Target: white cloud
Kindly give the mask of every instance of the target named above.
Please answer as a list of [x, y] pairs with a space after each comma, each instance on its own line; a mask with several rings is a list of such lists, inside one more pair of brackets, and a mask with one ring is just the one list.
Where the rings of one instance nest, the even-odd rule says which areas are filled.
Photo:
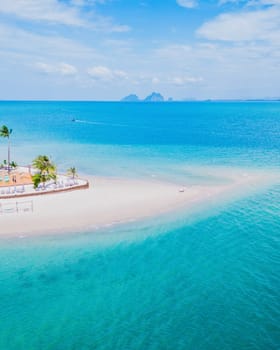
[[34, 0], [17, 0], [7, 1], [3, 0], [5, 1], [0, 1], [0, 13], [10, 15], [14, 15], [17, 17], [28, 20], [39, 21], [44, 21], [48, 22], [74, 26], [85, 26], [88, 24], [81, 17], [79, 11], [75, 8], [67, 5], [63, 3], [56, 0], [46, 0], [42, 1]]
[[42, 62], [39, 62], [35, 64], [35, 68], [39, 71], [48, 74], [57, 74], [65, 76], [71, 76], [76, 75], [78, 71], [77, 70], [75, 66], [66, 63], [50, 64]]
[[63, 75], [73, 75], [77, 74], [77, 68], [72, 65], [65, 63], [60, 63], [58, 66], [58, 68], [59, 72]]
[[110, 18], [105, 17], [95, 16], [94, 21], [95, 22], [91, 24], [91, 28], [94, 30], [101, 32], [110, 33], [122, 33], [129, 32], [131, 29], [131, 27], [127, 25], [115, 24], [114, 24], [112, 19]]
[[103, 4], [107, 2], [109, 0], [71, 0], [71, 3], [76, 6], [86, 6], [93, 5], [97, 3]]
[[44, 0], [40, 1], [36, 0], [14, 0], [10, 1], [0, 0], [0, 14], [11, 15], [24, 20], [33, 21], [39, 23], [40, 25], [45, 22], [46, 23], [79, 27], [85, 27], [93, 30], [107, 32], [126, 32], [130, 30], [130, 26], [119, 24], [114, 24], [112, 18], [103, 16], [99, 16], [92, 11], [87, 10], [87, 15], [82, 11], [82, 7], [94, 4], [96, 2], [103, 2], [100, 0], [93, 1], [75, 0], [67, 4], [64, 2], [57, 0]]
[[[259, 96], [268, 96], [274, 94], [280, 79], [280, 60], [279, 7], [275, 5], [277, 0], [271, 0], [274, 6], [248, 6], [243, 2], [236, 6], [227, 6], [219, 11], [231, 8], [238, 9], [238, 13], [231, 12], [212, 18], [208, 16], [208, 22], [198, 29], [199, 36], [193, 41], [189, 32], [185, 41], [180, 34], [177, 44], [174, 36], [172, 40], [166, 36], [166, 46], [162, 46], [162, 41], [156, 41], [152, 48], [132, 36], [119, 39], [120, 35], [108, 36], [108, 31], [121, 31], [130, 29], [123, 26], [115, 26], [111, 18], [92, 14], [91, 29], [102, 31], [97, 33], [79, 28], [64, 28], [45, 25], [47, 20], [37, 19], [38, 23], [26, 24], [20, 28], [22, 21], [12, 22], [18, 14], [4, 16], [0, 14], [4, 20], [0, 25], [0, 69], [3, 80], [9, 80], [11, 88], [9, 94], [13, 97], [13, 90], [16, 86], [20, 87], [18, 97], [23, 92], [25, 96], [40, 93], [50, 96], [55, 90], [60, 99], [67, 95], [67, 87], [69, 96], [84, 98], [124, 95], [128, 92], [136, 90], [137, 94], [145, 94], [155, 88], [165, 95], [182, 97], [186, 95], [209, 98], [222, 97]], [[37, 2], [58, 3], [68, 9], [72, 9], [83, 22], [84, 5], [92, 0], [37, 0]], [[48, 79], [37, 72], [45, 73], [52, 78]], [[70, 78], [66, 79], [65, 76], [75, 78], [75, 87]], [[13, 28], [2, 23], [15, 23]], [[54, 90], [60, 84], [66, 88]], [[30, 91], [23, 86], [30, 83]], [[0, 13], [4, 6], [0, 0]], [[124, 67], [125, 71], [116, 69], [115, 67]], [[32, 32], [22, 28], [37, 29]], [[22, 80], [17, 77], [28, 77]], [[4, 88], [3, 93], [9, 96]], [[261, 0], [263, 5], [267, 0]]]
[[119, 70], [112, 70], [107, 67], [103, 66], [95, 66], [90, 68], [89, 68], [87, 72], [92, 79], [97, 80], [108, 82], [116, 80], [123, 80], [128, 78], [127, 74], [123, 71]]
[[185, 86], [191, 84], [195, 84], [199, 83], [203, 81], [203, 78], [198, 76], [198, 77], [185, 74], [178, 74], [178, 71], [176, 75], [176, 73], [172, 76], [166, 77], [166, 73], [158, 73], [158, 76], [154, 77], [148, 77], [150, 76], [142, 77], [138, 77], [138, 81], [142, 79], [142, 82], [147, 82], [151, 81], [153, 85], [173, 85], [178, 87], [181, 86]]
[[128, 79], [128, 76], [126, 72], [119, 70], [114, 70], [113, 73], [114, 77], [117, 78], [124, 79]]
[[152, 79], [152, 83], [156, 85], [160, 83], [160, 79], [157, 77], [153, 77]]
[[170, 79], [169, 80], [170, 83], [175, 85], [178, 86], [183, 86], [189, 84], [193, 84], [202, 82], [204, 80], [200, 77], [182, 76], [176, 76]]
[[248, 7], [253, 7], [265, 5], [278, 5], [280, 4], [280, 0], [246, 0], [248, 1], [240, 0], [220, 0], [219, 3], [221, 5], [228, 4], [228, 3], [244, 5]]
[[59, 36], [43, 35], [35, 34], [13, 27], [0, 24], [0, 52], [12, 55], [19, 55], [22, 57], [28, 57], [30, 61], [46, 61], [47, 57], [49, 62], [51, 60], [49, 59], [63, 62], [68, 60], [71, 56], [71, 60], [80, 58], [81, 56], [90, 58], [101, 59], [94, 50], [77, 42], [76, 41]]
[[177, 0], [177, 4], [182, 7], [189, 8], [193, 8], [197, 6], [198, 4], [196, 0]]
[[270, 8], [262, 10], [223, 14], [210, 21], [205, 23], [198, 29], [197, 34], [201, 37], [211, 40], [232, 41], [259, 41], [263, 40], [270, 41], [280, 41], [280, 9], [277, 5]]
[[35, 64], [35, 67], [38, 71], [49, 74], [54, 72], [55, 71], [54, 66], [46, 63], [40, 62], [39, 62]]
[[[170, 72], [169, 79], [169, 84], [173, 84], [174, 88], [178, 87], [182, 91], [190, 92], [194, 96], [199, 96], [203, 98], [247, 98], [276, 96], [278, 83], [280, 79], [280, 53], [279, 46], [266, 42], [241, 42], [230, 44], [222, 42], [207, 43], [207, 42], [195, 44], [191, 47], [182, 45], [172, 45], [164, 47], [156, 51], [158, 58], [165, 70]], [[185, 82], [183, 78], [191, 78], [189, 82]], [[195, 79], [199, 80], [195, 84]], [[192, 78], [195, 78], [192, 83]]]
[[280, 0], [260, 0], [261, 3], [265, 5], [280, 5]]

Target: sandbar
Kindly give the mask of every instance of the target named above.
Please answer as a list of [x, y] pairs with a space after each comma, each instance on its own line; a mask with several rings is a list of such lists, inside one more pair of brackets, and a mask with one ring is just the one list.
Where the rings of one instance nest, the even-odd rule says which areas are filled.
[[[228, 172], [221, 175], [229, 181], [213, 184], [202, 184], [187, 186], [181, 186], [176, 183], [164, 182], [153, 179], [142, 180], [136, 179], [126, 179], [99, 177], [88, 178], [90, 183], [89, 189], [84, 190], [39, 196], [32, 198], [33, 211], [16, 213], [7, 213], [0, 215], [1, 231], [0, 235], [5, 236], [15, 235], [17, 236], [48, 233], [71, 232], [77, 232], [87, 230], [92, 230], [102, 227], [146, 218], [172, 211], [180, 208], [186, 210], [197, 204], [215, 200], [238, 191], [242, 194], [246, 189], [255, 187], [267, 180], [267, 175], [255, 173]], [[0, 200], [6, 207], [14, 204], [15, 199]]]

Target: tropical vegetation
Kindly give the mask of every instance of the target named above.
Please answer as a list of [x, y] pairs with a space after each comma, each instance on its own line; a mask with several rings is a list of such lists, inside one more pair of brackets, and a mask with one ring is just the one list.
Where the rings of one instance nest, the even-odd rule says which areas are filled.
[[34, 159], [32, 164], [33, 166], [37, 171], [33, 176], [32, 174], [32, 179], [34, 186], [34, 188], [38, 188], [39, 185], [42, 184], [44, 189], [45, 187], [47, 182], [51, 180], [56, 180], [57, 175], [56, 170], [56, 165], [52, 162], [48, 156], [44, 155], [40, 155]]
[[12, 133], [12, 129], [10, 129], [5, 125], [3, 125], [0, 129], [0, 137], [7, 138], [8, 140], [8, 158], [7, 165], [8, 171], [9, 173], [11, 169], [10, 168], [10, 137]]
[[67, 170], [67, 174], [72, 177], [73, 180], [78, 176], [77, 171], [75, 167], [71, 167]]
[[18, 166], [18, 165], [15, 161], [11, 161], [10, 164], [11, 169], [13, 169], [13, 170], [17, 168]]

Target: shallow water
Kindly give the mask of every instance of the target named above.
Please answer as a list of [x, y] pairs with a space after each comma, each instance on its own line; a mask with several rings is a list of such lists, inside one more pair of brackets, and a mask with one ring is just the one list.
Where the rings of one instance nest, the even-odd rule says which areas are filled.
[[[100, 230], [94, 234], [90, 232], [60, 236], [2, 239], [0, 246], [0, 349], [219, 349], [280, 349], [280, 305], [279, 286], [280, 264], [280, 186], [276, 184], [229, 203], [215, 203], [189, 215], [180, 214]], [[117, 176], [150, 177], [190, 184], [215, 182], [217, 178], [194, 170], [206, 166], [240, 167], [278, 172], [280, 148], [280, 103], [181, 103], [151, 104], [40, 102], [0, 102], [1, 114], [6, 117], [0, 121], [13, 127], [13, 155], [21, 164], [40, 153], [51, 154], [62, 170], [75, 164], [81, 173]], [[1, 141], [0, 153], [5, 156], [6, 148]], [[70, 122], [73, 117], [90, 123]]]

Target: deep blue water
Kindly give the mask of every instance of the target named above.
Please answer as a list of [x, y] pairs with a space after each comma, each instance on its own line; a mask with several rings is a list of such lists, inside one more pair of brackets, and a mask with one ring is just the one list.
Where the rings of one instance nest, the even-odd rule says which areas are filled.
[[[280, 183], [226, 204], [214, 203], [211, 209], [203, 208], [200, 213], [186, 214], [180, 213], [176, 219], [159, 219], [92, 232], [32, 238], [2, 238], [0, 242], [0, 349], [105, 349], [156, 349], [210, 350], [223, 349], [280, 349]], [[273, 102], [237, 103], [155, 103], [29, 102], [0, 102], [0, 124], [6, 124], [13, 128], [12, 141], [12, 156], [18, 163], [26, 163], [40, 153], [50, 154], [62, 170], [74, 164], [81, 173], [168, 179], [175, 181], [203, 182], [212, 181], [206, 174], [192, 174], [191, 169], [216, 166], [253, 168], [278, 173], [280, 161], [280, 103]], [[5, 140], [0, 140], [0, 160], [6, 157]], [[0, 231], [5, 231], [0, 216]]]

